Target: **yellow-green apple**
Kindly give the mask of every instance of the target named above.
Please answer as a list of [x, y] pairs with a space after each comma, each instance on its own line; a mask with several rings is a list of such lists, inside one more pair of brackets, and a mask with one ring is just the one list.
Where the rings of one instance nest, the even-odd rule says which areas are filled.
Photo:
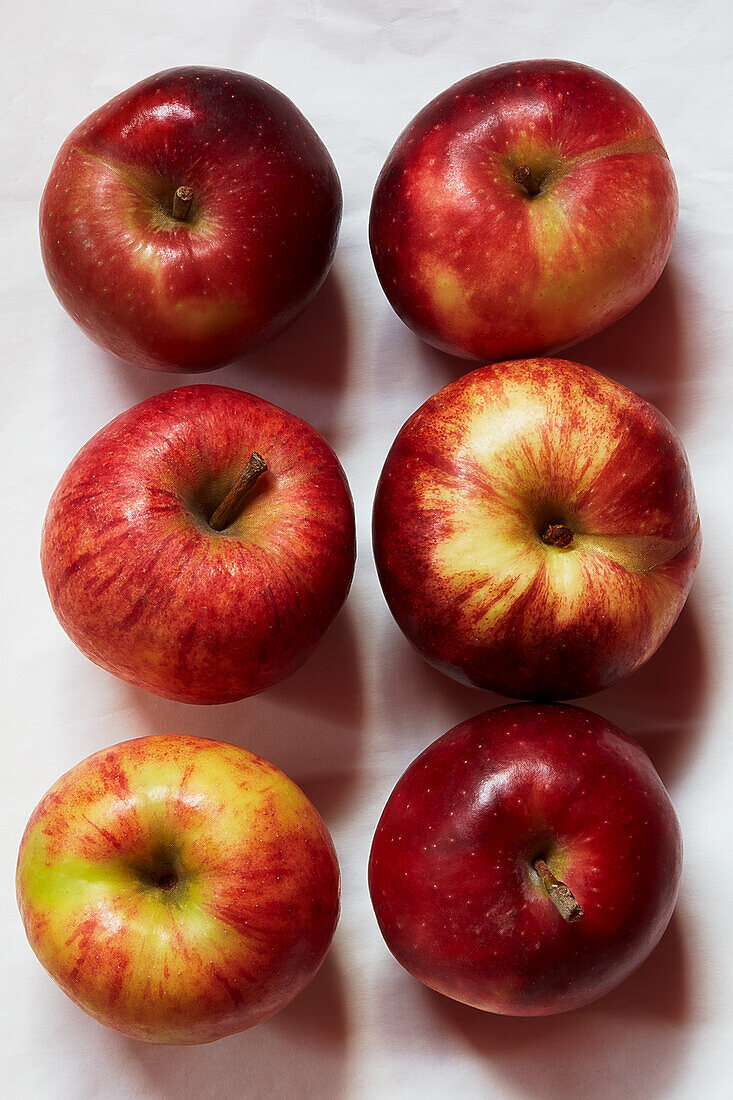
[[659, 941], [672, 915], [678, 892], [682, 853], [680, 826], [663, 784], [643, 749], [611, 723], [589, 712], [568, 706], [519, 704], [484, 713], [455, 727], [428, 747], [401, 776], [381, 816], [373, 842], [369, 867], [370, 892], [382, 935], [397, 960], [420, 981], [447, 996], [488, 1012], [523, 1016], [547, 1015], [576, 1008], [607, 993], [641, 964]]
[[28, 940], [41, 963], [68, 996], [94, 1019], [134, 1038], [158, 1043], [187, 1044], [209, 1042], [256, 1025], [286, 1006], [315, 976], [330, 945], [339, 911], [339, 868], [326, 824], [300, 789], [273, 765], [240, 747], [190, 736], [149, 736], [104, 749], [75, 766], [48, 791], [31, 816], [22, 839], [17, 866], [17, 896]]
[[634, 671], [657, 649], [674, 623], [687, 597], [700, 552], [699, 521], [688, 463], [679, 438], [665, 417], [643, 398], [587, 367], [556, 358], [508, 362], [478, 369], [435, 393], [403, 426], [390, 451], [377, 488], [373, 521], [374, 552], [381, 583], [393, 616], [410, 641], [432, 663], [456, 679], [518, 698], [572, 698], [598, 691]]
[[330, 447], [310, 425], [268, 402], [238, 390], [204, 385], [179, 388], [150, 398], [117, 417], [84, 446], [64, 473], [49, 505], [43, 530], [41, 553], [43, 574], [55, 613], [69, 636], [87, 657], [113, 674], [156, 694], [191, 703], [225, 703], [256, 693], [288, 676], [303, 663], [338, 612], [349, 589], [355, 562], [354, 509], [344, 472]]
[[676, 227], [678, 200], [674, 174], [657, 129], [640, 103], [616, 81], [586, 66], [566, 61], [540, 60], [506, 64], [471, 75], [443, 92], [415, 117], [392, 149], [375, 186], [370, 219], [370, 240], [376, 270], [385, 293], [400, 318], [421, 337], [446, 352], [486, 361], [548, 353], [594, 334], [624, 315], [652, 289], [666, 264]]
[[152, 369], [190, 372], [213, 369], [273, 338], [304, 308], [325, 278], [335, 250], [342, 209], [341, 187], [331, 157], [310, 124], [287, 97], [258, 78], [229, 70], [187, 66], [158, 73], [122, 93], [90, 115], [66, 139], [54, 163], [40, 206], [40, 231], [43, 258], [50, 284], [64, 307], [89, 337], [116, 356]]

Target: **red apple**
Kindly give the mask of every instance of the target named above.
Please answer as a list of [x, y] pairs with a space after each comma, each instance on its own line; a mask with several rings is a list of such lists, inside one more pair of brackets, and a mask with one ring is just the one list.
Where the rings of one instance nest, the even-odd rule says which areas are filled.
[[379, 176], [373, 197], [370, 225], [371, 250], [382, 287], [399, 317], [423, 339], [450, 353], [486, 361], [550, 352], [597, 333], [632, 309], [653, 288], [668, 258], [676, 226], [678, 203], [675, 179], [659, 133], [641, 104], [623, 87], [598, 71], [572, 62], [540, 60], [501, 65], [469, 76], [441, 94], [421, 111], [398, 139]]
[[49, 790], [31, 816], [21, 843], [17, 871], [17, 894], [24, 926], [34, 953], [64, 992], [93, 1018], [133, 1038], [160, 1043], [185, 1044], [209, 1042], [256, 1025], [288, 1004], [313, 979], [328, 949], [338, 919], [340, 870], [327, 828], [303, 792], [272, 764], [239, 747], [189, 736], [154, 736], [126, 742], [96, 753], [72, 769]]
[[43, 531], [41, 553], [43, 573], [56, 616], [75, 644], [94, 662], [131, 683], [168, 698], [195, 703], [223, 703], [254, 694], [288, 676], [303, 663], [338, 612], [348, 592], [355, 561], [354, 511], [346, 478], [334, 453], [309, 424], [269, 403], [242, 391], [212, 386], [190, 386], [156, 395], [117, 417], [85, 445], [66, 470], [50, 502]]
[[368, 867], [371, 895], [381, 932], [396, 959], [420, 981], [446, 996], [484, 1010], [509, 1015], [548, 1015], [578, 1007], [603, 995], [624, 979], [650, 954], [669, 922], [677, 898], [682, 850], [679, 824], [663, 784], [642, 748], [609, 722], [589, 712], [566, 706], [520, 704], [487, 712], [457, 726], [423, 751], [399, 780], [378, 823]]
[[261, 345], [281, 331], [308, 304], [325, 277], [335, 251], [342, 206], [340, 183], [329, 153], [307, 120], [284, 94], [257, 78], [229, 70], [191, 67], [166, 70], [138, 83], [93, 113], [70, 134], [57, 156], [40, 205], [41, 249], [49, 281], [62, 304], [89, 337], [116, 356], [154, 370], [190, 371], [211, 370]]
[[375, 559], [387, 602], [402, 631], [430, 662], [463, 682], [519, 698], [571, 698], [595, 692], [630, 674], [653, 654], [674, 623], [687, 597], [700, 551], [699, 521], [689, 467], [679, 438], [667, 420], [643, 398], [589, 368], [555, 358], [502, 363], [474, 371], [436, 393], [404, 424], [390, 451], [376, 491], [373, 531]]

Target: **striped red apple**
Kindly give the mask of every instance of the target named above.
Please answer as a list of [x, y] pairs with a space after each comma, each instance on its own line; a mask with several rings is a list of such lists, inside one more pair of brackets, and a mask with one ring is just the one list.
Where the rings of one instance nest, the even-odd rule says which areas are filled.
[[254, 1026], [286, 1006], [314, 977], [330, 945], [339, 912], [339, 869], [327, 827], [302, 791], [276, 767], [250, 752], [228, 744], [184, 735], [146, 737], [101, 750], [77, 765], [53, 785], [31, 815], [21, 843], [17, 869], [17, 900], [30, 944], [44, 967], [69, 997], [94, 1019], [131, 1037], [155, 1043], [188, 1044], [209, 1042]]
[[225, 703], [257, 693], [288, 676], [305, 661], [338, 612], [351, 584], [355, 559], [355, 532], [352, 500], [344, 472], [331, 448], [309, 424], [264, 400], [238, 390], [206, 385], [185, 387], [156, 395], [121, 414], [84, 446], [63, 475], [48, 507], [42, 538], [41, 556], [44, 579], [57, 617], [72, 640], [89, 659], [123, 679], [156, 694], [188, 703]]
[[688, 461], [676, 432], [659, 411], [635, 393], [587, 367], [559, 359], [536, 359], [486, 366], [445, 387], [427, 401], [404, 425], [390, 450], [377, 488], [373, 521], [374, 552], [382, 586], [391, 611], [407, 637], [428, 660], [456, 679], [510, 696], [529, 698], [572, 698], [595, 692], [630, 674], [654, 653], [673, 625], [687, 597], [700, 552], [700, 526]]

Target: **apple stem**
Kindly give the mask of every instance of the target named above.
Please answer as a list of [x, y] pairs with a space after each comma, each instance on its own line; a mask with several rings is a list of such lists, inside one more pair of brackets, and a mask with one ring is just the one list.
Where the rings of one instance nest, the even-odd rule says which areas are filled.
[[524, 187], [528, 194], [531, 196], [537, 195], [540, 191], [540, 184], [528, 165], [519, 165], [513, 168], [512, 176], [515, 182]]
[[541, 541], [547, 545], [562, 549], [569, 547], [573, 540], [573, 533], [571, 529], [563, 524], [549, 524], [541, 535]]
[[186, 186], [181, 186], [174, 192], [171, 215], [175, 220], [186, 221], [190, 209], [194, 194], [193, 188]]
[[583, 918], [584, 911], [568, 887], [551, 873], [545, 861], [539, 858], [534, 861], [533, 866], [540, 877], [550, 899], [557, 910], [566, 922], [573, 923]]
[[245, 468], [237, 481], [216, 509], [209, 521], [210, 527], [220, 532], [230, 525], [239, 514], [246, 497], [259, 478], [268, 468], [262, 456], [258, 452], [253, 452]]

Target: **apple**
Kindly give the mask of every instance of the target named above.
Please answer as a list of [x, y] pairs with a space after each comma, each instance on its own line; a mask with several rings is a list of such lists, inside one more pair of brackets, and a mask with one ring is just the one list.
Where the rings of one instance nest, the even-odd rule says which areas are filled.
[[668, 633], [686, 600], [700, 552], [699, 521], [689, 467], [681, 442], [667, 419], [643, 398], [587, 367], [557, 359], [536, 359], [485, 366], [461, 378], [432, 396], [404, 425], [390, 450], [377, 488], [373, 520], [374, 554], [385, 597], [398, 624], [423, 657], [458, 680], [517, 698], [572, 698], [596, 692], [630, 674], [652, 655]]
[[401, 776], [381, 816], [371, 848], [369, 882], [374, 909], [385, 941], [397, 960], [421, 982], [449, 997], [485, 1011], [518, 1016], [548, 1015], [579, 1007], [607, 993], [640, 965], [659, 941], [672, 915], [678, 893], [682, 848], [679, 824], [663, 783], [640, 746], [604, 718], [570, 706], [519, 704], [486, 712], [460, 724], [429, 746]]
[[396, 142], [378, 178], [371, 207], [370, 242], [378, 279], [397, 314], [419, 336], [446, 352], [485, 361], [548, 353], [595, 334], [630, 311], [654, 287], [668, 259], [676, 226], [679, 201], [673, 171], [656, 127], [640, 103], [618, 83], [592, 68], [568, 61], [536, 60], [501, 65], [469, 76], [439, 95], [416, 116]]
[[158, 394], [119, 415], [82, 448], [63, 475], [49, 505], [42, 534], [41, 565], [54, 611], [70, 638], [92, 661], [123, 679], [156, 694], [191, 703], [224, 703], [259, 692], [294, 672], [309, 655], [338, 612], [348, 592], [355, 563], [354, 509], [344, 472], [332, 450], [310, 424], [253, 395], [224, 387], [197, 385]]
[[155, 74], [112, 99], [82, 122], [66, 139], [53, 165], [40, 208], [41, 248], [48, 279], [63, 306], [91, 339], [120, 358], [152, 369], [193, 372], [213, 369], [262, 345], [283, 330], [310, 301], [327, 274], [335, 250], [342, 209], [341, 187], [331, 156], [307, 120], [285, 95], [254, 76], [223, 69], [187, 66]]
[[77, 765], [52, 786], [31, 815], [21, 843], [17, 868], [17, 897], [29, 943], [42, 964], [67, 995], [94, 1019], [131, 1037], [155, 1043], [188, 1044], [209, 1042], [254, 1026], [286, 1006], [316, 975], [331, 942], [339, 912], [339, 868], [326, 824], [300, 789], [277, 768], [244, 748], [190, 736], [148, 736], [99, 751]]

